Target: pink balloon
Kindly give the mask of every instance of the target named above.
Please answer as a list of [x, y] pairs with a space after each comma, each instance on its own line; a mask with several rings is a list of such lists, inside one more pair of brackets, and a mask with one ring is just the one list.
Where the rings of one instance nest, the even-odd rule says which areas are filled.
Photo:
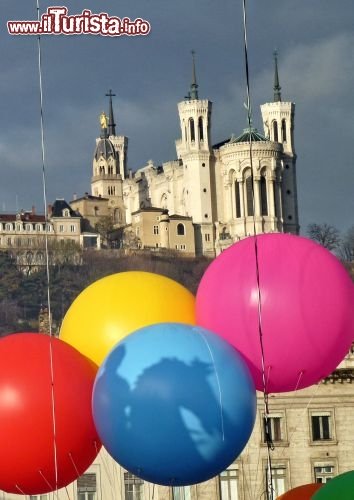
[[[328, 375], [336, 368], [349, 350], [354, 337], [354, 288], [351, 279], [337, 258], [321, 246], [306, 238], [285, 234], [264, 234], [257, 237], [259, 275], [261, 299], [261, 319], [264, 350], [266, 385], [267, 392], [285, 392], [312, 385]], [[263, 390], [261, 353], [259, 329], [259, 318], [255, 247], [255, 237], [249, 237], [231, 246], [213, 261], [202, 278], [197, 295], [197, 323], [223, 337], [236, 347], [246, 359], [258, 390]]]

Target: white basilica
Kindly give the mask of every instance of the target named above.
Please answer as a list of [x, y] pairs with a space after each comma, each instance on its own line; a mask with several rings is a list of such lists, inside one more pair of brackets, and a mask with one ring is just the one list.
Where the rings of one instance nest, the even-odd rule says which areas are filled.
[[107, 94], [110, 99], [109, 115], [101, 114], [101, 137], [96, 140], [91, 185], [91, 194], [71, 202], [71, 206], [92, 223], [107, 215], [112, 218], [116, 227], [120, 227], [134, 235], [138, 248], [154, 247], [174, 249], [191, 254], [215, 256], [232, 243], [248, 235], [264, 232], [284, 232], [299, 233], [296, 176], [296, 157], [294, 143], [294, 103], [282, 101], [278, 75], [277, 58], [275, 53], [274, 90], [274, 101], [261, 105], [261, 111], [264, 130], [263, 135], [256, 130], [247, 128], [237, 137], [233, 136], [214, 146], [211, 140], [212, 102], [207, 99], [200, 100], [193, 57], [192, 81], [188, 95], [178, 106], [181, 136], [176, 142], [176, 159], [156, 167], [152, 161], [133, 172], [127, 170], [127, 156], [128, 138], [116, 134], [112, 102], [112, 93]]

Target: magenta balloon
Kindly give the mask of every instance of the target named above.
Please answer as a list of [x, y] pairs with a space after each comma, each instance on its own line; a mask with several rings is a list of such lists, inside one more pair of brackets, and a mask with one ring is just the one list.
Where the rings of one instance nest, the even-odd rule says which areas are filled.
[[[284, 392], [306, 387], [317, 382], [332, 372], [348, 352], [354, 337], [354, 289], [352, 281], [341, 263], [328, 251], [316, 243], [303, 237], [285, 234], [266, 234], [257, 236], [258, 261], [261, 301], [261, 312], [267, 392]], [[236, 347], [245, 357], [255, 381], [258, 390], [263, 390], [258, 301], [255, 248], [255, 237], [249, 237], [231, 246], [213, 261], [202, 278], [197, 295], [197, 323], [223, 337]]]

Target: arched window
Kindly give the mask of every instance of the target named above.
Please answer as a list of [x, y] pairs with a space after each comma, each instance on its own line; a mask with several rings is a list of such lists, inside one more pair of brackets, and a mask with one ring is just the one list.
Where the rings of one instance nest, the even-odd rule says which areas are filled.
[[191, 141], [195, 141], [195, 129], [194, 122], [193, 118], [191, 118], [189, 119], [190, 133], [190, 137]]
[[12, 229], [12, 224], [7, 223], [5, 227], [6, 227], [6, 231], [11, 231]]
[[185, 234], [185, 228], [184, 224], [180, 223], [177, 226], [177, 235], [179, 235], [184, 236]]
[[121, 172], [120, 163], [120, 153], [118, 152], [115, 154], [117, 155], [116, 166], [116, 171], [112, 173], [119, 174]]
[[241, 216], [241, 211], [240, 198], [240, 194], [239, 190], [240, 188], [240, 184], [239, 184], [236, 179], [235, 184], [235, 196], [236, 214], [236, 218], [242, 217]]
[[198, 121], [198, 125], [199, 139], [200, 141], [204, 141], [203, 123], [203, 121], [202, 117], [199, 117]]
[[277, 121], [274, 120], [273, 123], [273, 138], [274, 142], [278, 142], [278, 125]]
[[247, 214], [248, 216], [252, 216], [254, 215], [253, 198], [253, 192], [252, 177], [250, 176], [246, 178], [246, 189], [247, 209]]
[[287, 141], [286, 130], [286, 121], [284, 118], [281, 123], [282, 135], [282, 142], [286, 142]]
[[261, 177], [260, 181], [260, 185], [261, 205], [261, 215], [266, 216], [268, 215], [268, 210], [267, 195], [267, 191], [266, 176], [264, 172]]

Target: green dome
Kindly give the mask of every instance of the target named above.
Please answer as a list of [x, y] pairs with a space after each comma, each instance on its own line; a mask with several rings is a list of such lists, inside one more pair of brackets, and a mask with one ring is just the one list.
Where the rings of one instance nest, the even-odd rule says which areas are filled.
[[254, 128], [248, 129], [250, 128], [245, 128], [242, 134], [236, 138], [230, 140], [230, 143], [242, 143], [244, 142], [249, 143], [251, 137], [252, 142], [269, 142], [269, 140], [264, 136], [257, 131], [258, 130]]

